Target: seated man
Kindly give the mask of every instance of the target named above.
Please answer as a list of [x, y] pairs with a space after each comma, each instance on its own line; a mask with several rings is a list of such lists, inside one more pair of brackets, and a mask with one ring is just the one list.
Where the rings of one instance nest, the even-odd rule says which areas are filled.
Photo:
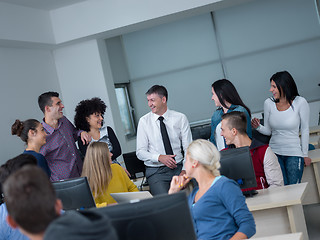
[[[70, 211], [59, 217], [62, 208], [62, 204], [60, 200], [56, 198], [55, 192], [52, 185], [44, 171], [35, 166], [25, 166], [8, 177], [3, 186], [3, 190], [8, 211], [7, 222], [14, 228], [19, 228], [21, 232], [27, 236], [32, 240], [53, 239], [90, 239], [94, 240], [111, 239], [117, 239], [115, 231], [110, 224], [109, 218], [101, 214], [87, 211]], [[46, 229], [49, 232], [45, 233]]]
[[[246, 132], [246, 126], [247, 122], [245, 114], [241, 112], [234, 111], [223, 115], [221, 123], [221, 134], [225, 139], [227, 145], [234, 145], [236, 148], [248, 146], [250, 150], [256, 177], [257, 186], [254, 190], [261, 189], [271, 187], [282, 186], [284, 185], [282, 172], [277, 158], [268, 145], [261, 143], [255, 139], [251, 140], [248, 136]], [[251, 189], [245, 189], [242, 191], [253, 190]]]
[[1, 165], [0, 170], [0, 193], [1, 197], [0, 202], [0, 239], [5, 240], [30, 240], [26, 236], [21, 233], [18, 229], [14, 229], [9, 226], [6, 220], [8, 215], [6, 205], [3, 201], [3, 197], [2, 186], [5, 181], [12, 173], [26, 165], [37, 165], [37, 161], [35, 157], [31, 155], [27, 154], [21, 154], [16, 157], [7, 161], [5, 164]]

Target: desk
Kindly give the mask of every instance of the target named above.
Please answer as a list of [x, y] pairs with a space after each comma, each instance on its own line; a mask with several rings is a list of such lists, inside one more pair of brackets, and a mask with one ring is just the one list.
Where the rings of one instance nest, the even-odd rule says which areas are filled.
[[[140, 192], [141, 191], [149, 191], [150, 189], [148, 185], [147, 186], [143, 186], [143, 184], [144, 182], [145, 184], [146, 178], [138, 178], [136, 179], [132, 179], [131, 181], [136, 185]], [[141, 182], [143, 181], [143, 183]]]
[[319, 148], [319, 143], [320, 135], [310, 135], [309, 138], [309, 143], [315, 146], [315, 148]]
[[303, 240], [303, 236], [302, 233], [293, 233], [291, 234], [287, 234], [272, 236], [267, 237], [255, 238], [257, 240]]
[[313, 134], [319, 135], [320, 133], [320, 125], [315, 126], [309, 127], [309, 133], [310, 135]]
[[309, 240], [302, 204], [302, 200], [304, 197], [306, 189], [308, 183], [300, 183], [302, 184], [297, 184], [273, 188], [258, 190], [258, 194], [251, 198], [246, 198], [246, 202], [249, 209], [252, 213], [256, 224], [256, 233], [254, 238], [291, 233], [303, 232], [303, 240]]
[[303, 201], [303, 205], [311, 204], [320, 203], [320, 149], [316, 149], [308, 152], [308, 156], [312, 159], [311, 165], [304, 168], [304, 170], [301, 182], [308, 182], [308, 188], [306, 194], [306, 195]]

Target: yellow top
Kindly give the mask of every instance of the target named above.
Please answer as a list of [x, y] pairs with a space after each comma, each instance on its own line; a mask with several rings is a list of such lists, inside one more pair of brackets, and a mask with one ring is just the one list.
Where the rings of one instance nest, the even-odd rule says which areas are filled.
[[103, 194], [97, 197], [94, 196], [96, 205], [97, 207], [101, 207], [105, 206], [109, 204], [116, 203], [116, 201], [111, 197], [110, 193], [129, 192], [134, 192], [139, 191], [135, 184], [131, 181], [123, 169], [119, 164], [111, 164], [112, 176], [112, 178], [107, 188], [107, 191]]

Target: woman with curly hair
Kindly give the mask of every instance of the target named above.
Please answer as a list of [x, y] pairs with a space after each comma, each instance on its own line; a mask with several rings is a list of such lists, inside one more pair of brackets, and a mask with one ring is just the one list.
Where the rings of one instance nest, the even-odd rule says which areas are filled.
[[[83, 100], [76, 106], [75, 110], [76, 114], [75, 113], [74, 121], [76, 128], [82, 130], [87, 131], [92, 138], [91, 142], [99, 141], [107, 143], [109, 150], [112, 154], [112, 159], [113, 163], [118, 163], [115, 159], [121, 155], [121, 147], [119, 142], [112, 128], [108, 126], [103, 127], [104, 114], [106, 110], [106, 104], [99, 98], [95, 97], [95, 98]], [[79, 149], [83, 156], [85, 156], [88, 144], [84, 145], [81, 140], [78, 143]]]

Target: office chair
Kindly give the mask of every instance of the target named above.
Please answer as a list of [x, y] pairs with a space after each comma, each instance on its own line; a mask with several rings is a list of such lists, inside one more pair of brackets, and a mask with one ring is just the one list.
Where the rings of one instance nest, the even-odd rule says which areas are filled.
[[123, 156], [127, 171], [129, 172], [131, 176], [130, 179], [135, 179], [140, 178], [142, 177], [143, 179], [139, 188], [141, 191], [144, 181], [145, 177], [145, 173], [146, 169], [143, 161], [139, 160], [136, 155], [136, 152], [129, 152], [131, 153], [127, 153], [123, 154]]

